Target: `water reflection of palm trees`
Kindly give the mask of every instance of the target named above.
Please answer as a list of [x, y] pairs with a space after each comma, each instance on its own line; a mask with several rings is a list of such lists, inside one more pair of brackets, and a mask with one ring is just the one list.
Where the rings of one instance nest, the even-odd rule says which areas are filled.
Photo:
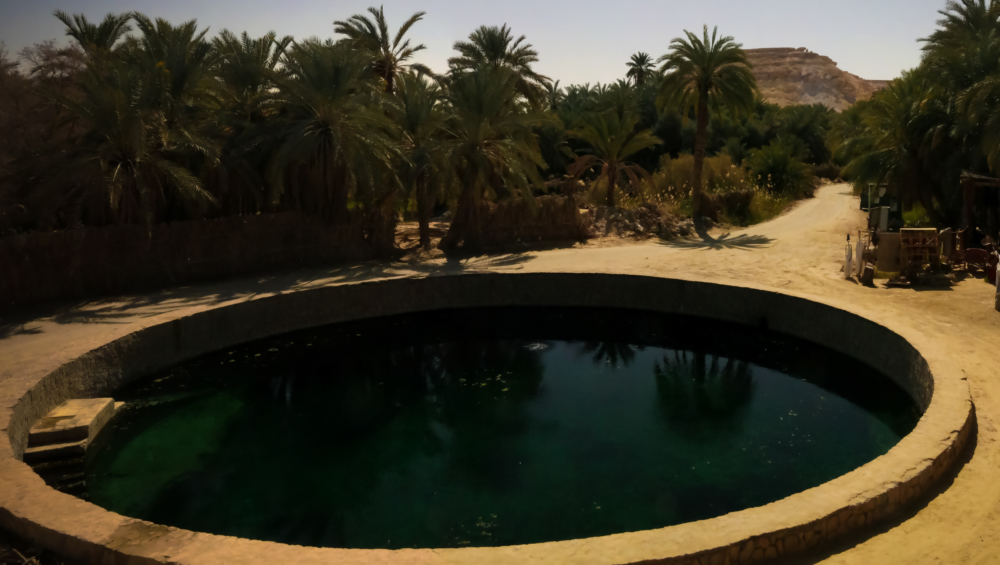
[[620, 362], [625, 368], [630, 366], [635, 358], [635, 352], [634, 347], [640, 351], [644, 349], [642, 346], [635, 346], [625, 343], [617, 342], [599, 341], [601, 342], [585, 342], [580, 350], [581, 355], [592, 355], [592, 359], [595, 365], [601, 366], [610, 364], [612, 368], [617, 368]]
[[[740, 422], [746, 407], [750, 405], [756, 388], [752, 370], [748, 363], [697, 352], [676, 351], [665, 355], [654, 367], [660, 409], [667, 423], [673, 428], [693, 433], [730, 430]], [[697, 423], [697, 428], [691, 427]]]
[[519, 341], [468, 341], [432, 346], [440, 371], [428, 377], [435, 385], [435, 420], [450, 431], [450, 463], [459, 476], [475, 481], [484, 481], [498, 487], [517, 478], [518, 456], [509, 447], [517, 444], [516, 438], [528, 432], [531, 427], [531, 418], [524, 405], [538, 394], [545, 373], [541, 350], [531, 350]]

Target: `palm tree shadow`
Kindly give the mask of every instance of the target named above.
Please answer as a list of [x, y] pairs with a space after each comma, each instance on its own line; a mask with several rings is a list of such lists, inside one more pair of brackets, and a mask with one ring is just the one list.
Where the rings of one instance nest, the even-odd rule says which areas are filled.
[[659, 244], [667, 246], [693, 250], [714, 250], [735, 249], [750, 250], [768, 248], [775, 239], [764, 236], [743, 234], [733, 237], [728, 232], [715, 238], [702, 228], [697, 228], [698, 238], [689, 238], [670, 240], [661, 240]]
[[129, 294], [66, 300], [0, 311], [0, 340], [17, 335], [39, 334], [45, 331], [31, 323], [45, 318], [59, 325], [80, 324], [128, 324], [142, 318], [150, 318], [182, 309], [201, 306], [206, 307], [234, 301], [246, 302], [263, 295], [275, 295], [320, 288], [328, 285], [407, 277], [428, 277], [477, 272], [497, 268], [516, 268], [535, 259], [532, 253], [497, 253], [470, 257], [464, 259], [450, 258], [444, 263], [426, 262], [371, 261], [328, 267], [280, 269], [271, 272], [243, 274], [214, 281], [203, 281], [148, 290], [138, 288]]
[[24, 335], [35, 335], [43, 333], [43, 331], [39, 326], [29, 327], [25, 323], [17, 322], [13, 322], [9, 323], [0, 323], [0, 340], [15, 336]]

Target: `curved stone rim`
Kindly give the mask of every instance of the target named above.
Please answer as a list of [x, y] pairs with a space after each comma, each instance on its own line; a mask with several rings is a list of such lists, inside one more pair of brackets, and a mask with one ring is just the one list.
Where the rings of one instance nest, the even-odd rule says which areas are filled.
[[[736, 564], [768, 559], [824, 543], [891, 516], [929, 488], [951, 468], [968, 439], [975, 418], [970, 393], [962, 374], [924, 337], [906, 327], [886, 327], [828, 302], [762, 289], [674, 279], [625, 275], [554, 273], [518, 274], [483, 274], [396, 279], [332, 286], [278, 295], [212, 309], [139, 330], [93, 350], [34, 382], [12, 409], [7, 440], [0, 443], [0, 525], [41, 546], [84, 562], [176, 563], [185, 564], [287, 560], [300, 563], [518, 563], [530, 559], [580, 563], [659, 563]], [[773, 331], [793, 335], [855, 357], [888, 375], [909, 392], [925, 412], [915, 429], [883, 457], [832, 481], [768, 505], [669, 528], [577, 540], [508, 547], [394, 551], [308, 548], [192, 532], [124, 517], [50, 488], [20, 460], [30, 425], [65, 399], [106, 395], [125, 382], [194, 357], [232, 345], [305, 328], [358, 319], [441, 309], [478, 306], [602, 306], [694, 315], [748, 325], [766, 324]]]

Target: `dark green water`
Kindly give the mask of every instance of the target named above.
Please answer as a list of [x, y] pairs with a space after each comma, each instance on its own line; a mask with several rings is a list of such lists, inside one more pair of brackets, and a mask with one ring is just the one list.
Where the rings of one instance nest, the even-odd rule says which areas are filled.
[[87, 482], [92, 502], [121, 514], [197, 531], [310, 546], [373, 548], [494, 546], [572, 539], [664, 527], [767, 504], [834, 479], [886, 453], [920, 419], [917, 409], [904, 392], [874, 370], [828, 350], [764, 331], [682, 317], [601, 309], [507, 308], [438, 312], [344, 324], [282, 336], [212, 354], [136, 383], [114, 396], [131, 404], [101, 435], [88, 453]]

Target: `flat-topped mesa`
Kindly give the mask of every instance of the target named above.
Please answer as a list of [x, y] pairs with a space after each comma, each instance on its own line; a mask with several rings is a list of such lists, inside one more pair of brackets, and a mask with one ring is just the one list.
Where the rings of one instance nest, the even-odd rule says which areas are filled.
[[858, 101], [868, 99], [878, 90], [888, 85], [888, 81], [869, 81], [840, 69], [834, 60], [801, 47], [797, 48], [770, 48], [745, 50], [765, 101], [783, 106], [798, 104], [821, 104], [839, 111], [846, 109]]

